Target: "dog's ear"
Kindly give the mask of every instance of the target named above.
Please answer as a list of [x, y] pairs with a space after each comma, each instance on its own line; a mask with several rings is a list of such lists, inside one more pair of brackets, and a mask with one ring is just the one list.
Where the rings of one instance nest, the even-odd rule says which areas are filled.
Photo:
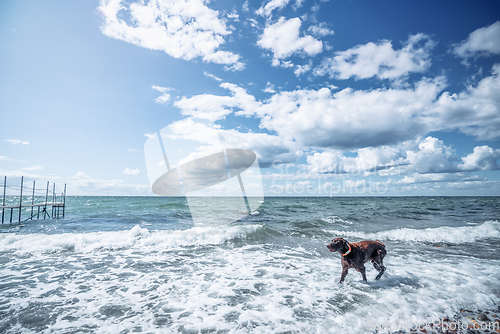
[[341, 238], [340, 238], [345, 251], [343, 252], [346, 252], [349, 248], [349, 244], [345, 239]]

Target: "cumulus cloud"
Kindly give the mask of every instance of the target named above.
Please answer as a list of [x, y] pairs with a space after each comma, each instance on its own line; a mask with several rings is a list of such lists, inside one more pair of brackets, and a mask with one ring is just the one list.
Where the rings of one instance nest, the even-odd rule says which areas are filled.
[[311, 71], [312, 67], [312, 61], [309, 61], [307, 64], [303, 65], [296, 65], [294, 72], [294, 74], [298, 77], [303, 74], [307, 73], [307, 72]]
[[276, 91], [274, 87], [274, 85], [269, 82], [268, 82], [265, 89], [263, 90], [264, 92], [273, 94], [277, 92]]
[[[278, 135], [286, 141], [290, 141], [305, 149], [313, 148], [318, 149], [358, 150], [363, 148], [393, 145], [424, 136], [429, 132], [458, 130], [481, 140], [494, 140], [500, 138], [500, 64], [493, 66], [492, 74], [484, 78], [475, 86], [471, 86], [456, 95], [442, 90], [446, 87], [446, 80], [442, 77], [431, 79], [423, 79], [413, 85], [365, 90], [344, 89], [336, 92], [326, 87], [318, 89], [300, 89], [273, 93], [268, 99], [259, 100], [237, 85], [223, 82], [219, 86], [230, 91], [230, 95], [218, 95], [206, 94], [184, 97], [175, 103], [183, 115], [214, 121], [221, 119], [232, 113], [239, 116], [254, 117], [260, 120], [260, 127]], [[444, 164], [440, 169], [435, 165], [436, 170], [442, 171], [451, 165]], [[442, 152], [449, 152], [441, 146]]]
[[23, 168], [23, 170], [33, 171], [38, 170], [44, 169], [43, 168], [43, 167], [39, 165], [34, 165], [32, 166]]
[[220, 119], [233, 112], [237, 115], [258, 117], [261, 121], [260, 126], [277, 134], [286, 141], [293, 141], [303, 147], [347, 149], [356, 149], [397, 143], [414, 138], [427, 132], [427, 124], [421, 117], [422, 111], [428, 109], [435, 101], [439, 93], [444, 87], [444, 79], [438, 78], [434, 80], [422, 80], [412, 88], [400, 89], [384, 89], [357, 91], [349, 88], [333, 93], [328, 87], [315, 90], [300, 89], [293, 91], [283, 91], [274, 94], [267, 100], [259, 101], [244, 89], [233, 84], [223, 82], [220, 86], [231, 91], [231, 96], [223, 96], [207, 94], [197, 95], [189, 98], [184, 97], [174, 105], [181, 109], [182, 114], [212, 121]]
[[109, 180], [97, 179], [90, 176], [85, 173], [80, 171], [68, 179], [68, 189], [72, 195], [95, 195], [96, 193], [106, 195], [148, 195], [152, 194], [149, 185], [145, 184], [124, 184], [123, 180], [117, 179]]
[[260, 103], [256, 101], [255, 97], [247, 93], [246, 90], [233, 84], [227, 83], [223, 83], [219, 86], [231, 91], [231, 96], [221, 96], [209, 94], [203, 94], [194, 96], [190, 98], [184, 97], [180, 100], [174, 103], [176, 107], [180, 108], [183, 115], [196, 117], [213, 121], [223, 118], [234, 111], [246, 109], [250, 109], [252, 110], [258, 107]]
[[167, 104], [170, 100], [171, 97], [169, 93], [166, 93], [171, 90], [172, 90], [172, 88], [162, 87], [154, 85], [153, 84], [152, 88], [162, 93], [159, 97], [155, 99], [155, 102], [158, 103], [163, 104]]
[[317, 75], [328, 75], [332, 78], [341, 79], [348, 79], [352, 77], [358, 79], [364, 79], [374, 77], [381, 79], [395, 79], [400, 78], [412, 72], [424, 72], [431, 66], [430, 57], [430, 50], [434, 47], [435, 43], [425, 34], [420, 33], [415, 35], [410, 36], [401, 49], [395, 50], [392, 45], [392, 42], [386, 40], [376, 43], [371, 42], [366, 44], [357, 46], [345, 51], [336, 52], [333, 57], [325, 58], [322, 63], [314, 72]]
[[479, 55], [500, 54], [500, 21], [498, 21], [486, 27], [477, 29], [470, 34], [467, 39], [454, 46], [452, 52], [456, 55], [463, 58], [467, 58]]
[[284, 7], [288, 4], [290, 0], [271, 0], [265, 5], [260, 7], [255, 13], [258, 15], [265, 16], [267, 17], [271, 15], [272, 11], [276, 9], [280, 9]]
[[296, 141], [302, 145], [308, 147], [346, 149], [354, 149], [392, 144], [414, 138], [419, 135], [427, 132], [424, 121], [420, 117], [421, 112], [431, 105], [445, 84], [441, 79], [434, 80], [422, 80], [414, 88], [402, 89], [380, 89], [365, 91], [358, 91], [348, 88], [333, 94], [330, 89], [285, 91], [274, 95], [260, 107], [253, 111], [261, 118], [261, 126], [277, 133], [284, 138]]
[[133, 170], [129, 168], [127, 168], [122, 172], [129, 175], [138, 175], [140, 174], [140, 170], [139, 169], [135, 169]]
[[[268, 18], [270, 18], [273, 11], [275, 10], [279, 10], [287, 6], [290, 1], [291, 0], [270, 0], [270, 1], [255, 11], [256, 14]], [[302, 5], [303, 0], [296, 0], [294, 5], [293, 8], [295, 10], [301, 7]], [[248, 9], [248, 2], [245, 2], [245, 4]]]
[[320, 37], [331, 35], [335, 34], [333, 30], [329, 29], [326, 23], [323, 22], [316, 25], [313, 25], [308, 28], [308, 32], [309, 32], [314, 35]]
[[490, 170], [496, 170], [500, 169], [500, 165], [497, 163], [500, 158], [500, 149], [493, 149], [486, 145], [484, 146], [479, 146], [475, 147], [472, 153], [462, 158], [463, 164], [460, 165], [460, 168], [465, 171]]
[[309, 35], [302, 37], [298, 36], [300, 35], [301, 18], [293, 18], [287, 21], [283, 16], [276, 23], [266, 26], [266, 27], [256, 44], [263, 48], [272, 51], [274, 59], [279, 60], [289, 57], [294, 54], [306, 54], [310, 56], [313, 56], [322, 51], [323, 46], [322, 42]]
[[456, 160], [454, 152], [451, 148], [443, 143], [443, 141], [433, 137], [427, 137], [418, 144], [418, 149], [414, 150], [406, 151], [406, 160], [408, 164], [407, 170], [410, 170], [419, 174], [456, 172], [458, 169], [457, 165], [452, 162]]
[[233, 11], [229, 14], [227, 14], [227, 17], [231, 19], [232, 19], [237, 22], [238, 20], [239, 22], [239, 16], [237, 12], [233, 8]]
[[432, 130], [449, 130], [458, 129], [465, 134], [477, 137], [480, 140], [497, 140], [500, 136], [500, 64], [493, 65], [492, 75], [484, 78], [475, 86], [471, 86], [458, 94], [443, 93], [432, 107], [424, 112], [426, 121]]
[[368, 148], [357, 150], [357, 157], [345, 156], [343, 151], [327, 149], [320, 152], [316, 152], [307, 157], [308, 168], [311, 173], [328, 174], [354, 174], [361, 175], [387, 169], [392, 167], [401, 165], [403, 163], [402, 152], [396, 148], [385, 146], [376, 148]]
[[16, 144], [29, 145], [29, 142], [28, 141], [24, 141], [15, 139], [11, 139], [7, 140], [3, 140], [12, 144]]
[[101, 27], [101, 31], [109, 37], [124, 41], [145, 48], [163, 51], [173, 57], [188, 60], [200, 57], [206, 62], [223, 64], [234, 70], [240, 70], [245, 67], [239, 60], [240, 56], [231, 52], [219, 50], [225, 39], [231, 32], [226, 26], [225, 20], [220, 18], [218, 12], [207, 7], [204, 0], [190, 0], [170, 1], [166, 0], [150, 1], [146, 3], [142, 1], [126, 4], [121, 0], [101, 0], [98, 11], [104, 18], [104, 23]]
[[473, 152], [464, 157], [458, 157], [453, 149], [438, 138], [429, 136], [425, 138], [408, 141], [396, 145], [359, 149], [356, 156], [346, 156], [343, 151], [329, 149], [311, 154], [307, 158], [309, 172], [319, 174], [350, 174], [356, 176], [367, 176], [375, 173], [386, 176], [401, 176], [404, 178], [397, 182], [404, 183], [439, 182], [469, 178], [471, 172], [500, 169], [498, 162], [500, 158], [500, 150], [491, 148], [487, 146], [478, 146], [474, 148]]
[[[220, 127], [204, 123], [191, 118], [187, 118], [173, 123], [168, 126], [168, 130], [173, 139], [182, 139], [189, 140], [194, 138], [202, 144], [206, 145], [206, 147], [200, 147], [197, 152], [208, 149], [213, 144], [213, 139], [217, 138], [223, 141], [224, 147], [248, 149], [254, 151], [257, 155], [261, 167], [269, 167], [276, 159], [284, 163], [292, 163], [296, 162], [297, 158], [302, 152], [296, 148], [295, 143], [283, 139], [277, 136], [264, 133], [255, 133], [251, 132], [243, 133], [233, 129], [229, 130], [220, 129]], [[189, 156], [190, 160], [195, 156]]]

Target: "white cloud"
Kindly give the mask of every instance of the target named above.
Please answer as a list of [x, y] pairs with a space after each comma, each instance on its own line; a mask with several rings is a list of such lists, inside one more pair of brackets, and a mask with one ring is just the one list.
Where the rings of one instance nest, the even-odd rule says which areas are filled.
[[[372, 148], [364, 148], [356, 151], [357, 156], [345, 156], [341, 150], [324, 150], [320, 152], [316, 152], [307, 157], [308, 167], [309, 172], [323, 174], [349, 174], [357, 176], [366, 176], [375, 173], [387, 176], [405, 176], [401, 183], [428, 182], [446, 181], [472, 177], [467, 173], [485, 170], [496, 170], [500, 169], [498, 162], [500, 158], [500, 149], [493, 149], [488, 146], [478, 146], [467, 156], [459, 158], [451, 147], [444, 144], [442, 140], [430, 136], [423, 139], [412, 140], [391, 146], [383, 146]], [[457, 174], [454, 176], [444, 176], [449, 174]]]
[[162, 87], [154, 85], [152, 85], [152, 88], [162, 93], [162, 95], [155, 99], [155, 102], [158, 103], [163, 104], [167, 104], [170, 100], [170, 94], [167, 93], [168, 91], [173, 90], [172, 88]]
[[312, 67], [312, 61], [309, 61], [307, 64], [303, 65], [296, 65], [294, 72], [294, 74], [298, 77], [303, 74], [308, 72], [311, 71]]
[[24, 170], [32, 171], [39, 170], [43, 169], [43, 167], [39, 165], [35, 165], [33, 166], [22, 168]]
[[497, 163], [500, 158], [500, 149], [492, 149], [491, 147], [484, 145], [486, 146], [479, 146], [475, 147], [472, 153], [462, 158], [463, 162], [460, 166], [461, 169], [465, 171], [490, 170], [496, 170], [500, 169], [500, 165]]
[[307, 157], [308, 167], [309, 172], [323, 174], [350, 174], [359, 176], [368, 175], [375, 173], [386, 174], [394, 174], [393, 171], [399, 168], [408, 164], [406, 157], [404, 148], [408, 143], [404, 145], [388, 146], [382, 146], [374, 148], [365, 148], [356, 150], [357, 156], [345, 156], [342, 150], [338, 150], [326, 149], [320, 152], [316, 152]]
[[397, 184], [411, 184], [424, 183], [445, 182], [454, 182], [458, 181], [462, 182], [465, 178], [470, 180], [469, 176], [462, 174], [456, 174], [434, 173], [430, 173], [428, 174], [416, 174], [408, 175], [404, 176], [401, 180], [396, 181]]
[[129, 175], [138, 175], [140, 174], [140, 170], [139, 169], [135, 169], [133, 170], [129, 168], [127, 168], [122, 172]]
[[274, 85], [269, 82], [268, 82], [265, 89], [263, 90], [264, 92], [273, 94], [277, 92], [276, 91], [274, 88]]
[[294, 66], [292, 62], [290, 61], [285, 61], [274, 58], [271, 63], [272, 66], [277, 67], [287, 68], [291, 68]]
[[277, 136], [263, 133], [252, 133], [254, 132], [242, 133], [234, 129], [228, 130], [224, 130], [212, 125], [201, 123], [190, 118], [172, 123], [168, 127], [170, 132], [174, 139], [186, 139], [190, 140], [194, 137], [199, 142], [206, 145], [213, 145], [212, 138], [222, 138], [225, 147], [230, 147], [248, 149], [253, 151], [257, 154], [259, 161], [260, 167], [269, 167], [275, 160], [279, 160], [284, 163], [292, 162], [296, 162], [297, 158], [301, 153], [293, 142], [287, 141]]
[[230, 14], [227, 14], [227, 17], [234, 20], [235, 21], [239, 21], [239, 16], [237, 12], [235, 11], [237, 10], [233, 10]]
[[[245, 66], [239, 61], [240, 56], [231, 52], [218, 50], [225, 41], [225, 36], [232, 34], [226, 26], [225, 20], [219, 18], [219, 13], [207, 7], [204, 0], [187, 0], [173, 1], [163, 0], [144, 2], [135, 2], [128, 5], [121, 0], [102, 0], [98, 9], [104, 18], [105, 21], [100, 30], [109, 37], [124, 41], [145, 48], [163, 51], [173, 57], [188, 60], [200, 57], [206, 62], [224, 64], [233, 69], [241, 69]], [[128, 23], [124, 18], [128, 15]]]
[[104, 195], [152, 195], [149, 185], [143, 184], [124, 184], [123, 180], [118, 179], [108, 180], [96, 179], [82, 172], [79, 172], [69, 179], [67, 184], [68, 193], [72, 195], [97, 195], [95, 194]]
[[268, 17], [271, 15], [272, 11], [276, 9], [280, 9], [284, 7], [288, 4], [290, 0], [270, 0], [265, 6], [261, 6], [255, 13], [262, 16]]
[[443, 81], [439, 78], [432, 81], [424, 79], [413, 88], [403, 89], [380, 89], [368, 91], [356, 91], [348, 88], [333, 94], [329, 89], [285, 91], [274, 95], [260, 107], [248, 112], [255, 112], [261, 119], [261, 126], [277, 133], [283, 138], [296, 141], [301, 145], [308, 147], [328, 147], [340, 149], [352, 149], [392, 144], [414, 138], [419, 135], [427, 132], [426, 125], [419, 115], [431, 105], [444, 85]]
[[260, 47], [273, 51], [274, 59], [281, 59], [286, 58], [294, 54], [305, 54], [312, 56], [322, 51], [323, 46], [322, 42], [309, 35], [299, 38], [301, 22], [300, 18], [294, 18], [287, 20], [282, 16], [277, 23], [266, 26], [257, 43]]
[[429, 132], [458, 130], [481, 140], [493, 140], [500, 137], [500, 65], [494, 65], [493, 74], [480, 81], [476, 87], [470, 87], [458, 94], [451, 94], [442, 90], [446, 87], [445, 78], [423, 79], [412, 86], [365, 90], [355, 90], [348, 88], [335, 92], [326, 87], [316, 90], [299, 89], [292, 91], [281, 91], [262, 101], [258, 100], [244, 89], [233, 84], [223, 82], [220, 87], [230, 90], [230, 95], [226, 96], [207, 94], [185, 97], [175, 103], [184, 115], [215, 121], [233, 113], [238, 116], [255, 117], [260, 119], [260, 127], [268, 130], [287, 141], [292, 141], [304, 149], [315, 148], [328, 148], [346, 150], [393, 145], [424, 136]]
[[190, 98], [183, 97], [182, 99], [174, 103], [175, 106], [181, 109], [182, 115], [191, 116], [212, 121], [223, 118], [228, 114], [241, 109], [253, 109], [257, 108], [259, 104], [252, 95], [249, 95], [246, 90], [233, 84], [227, 83], [222, 83], [220, 87], [230, 90], [232, 94], [231, 96], [220, 96], [209, 94], [196, 95]]
[[9, 140], [5, 140], [3, 141], [10, 142], [12, 144], [16, 144], [29, 145], [29, 142], [28, 141], [24, 141], [15, 139], [11, 139]]
[[391, 42], [386, 40], [376, 43], [371, 42], [366, 44], [357, 46], [345, 51], [336, 52], [334, 57], [325, 58], [322, 63], [314, 72], [317, 75], [323, 75], [328, 74], [330, 77], [338, 79], [347, 79], [353, 77], [357, 79], [364, 79], [374, 77], [381, 79], [396, 79], [405, 76], [412, 72], [425, 72], [430, 66], [430, 50], [433, 48], [434, 44], [427, 35], [421, 33], [412, 36], [403, 44], [403, 48], [398, 50], [394, 49]]
[[464, 91], [458, 94], [452, 94], [445, 92], [441, 95], [436, 103], [424, 113], [429, 128], [433, 130], [451, 130], [458, 129], [465, 134], [477, 137], [480, 140], [495, 140], [500, 138], [500, 64], [493, 65], [492, 75], [484, 78], [478, 83], [476, 87], [470, 86]]
[[267, 101], [258, 101], [244, 89], [230, 83], [221, 83], [221, 87], [230, 90], [231, 96], [222, 96], [207, 94], [198, 95], [188, 98], [184, 97], [173, 105], [181, 109], [182, 114], [212, 121], [220, 119], [233, 112], [237, 115], [258, 117], [262, 120], [260, 126], [274, 132], [287, 141], [294, 141], [302, 147], [327, 147], [341, 149], [353, 149], [398, 143], [426, 133], [428, 125], [420, 116], [423, 110], [430, 108], [444, 86], [443, 78], [432, 80], [423, 80], [414, 87], [405, 89], [380, 89], [368, 91], [356, 91], [348, 88], [333, 94], [330, 89], [283, 91], [272, 95]]
[[327, 24], [323, 22], [322, 23], [315, 25], [310, 26], [308, 29], [309, 32], [314, 35], [320, 37], [331, 35], [335, 34], [334, 33], [334, 31], [328, 28]]
[[213, 79], [220, 82], [224, 80], [212, 74], [205, 71], [205, 72], [202, 73], [205, 75], [205, 76]]
[[[2, 176], [1, 181], [2, 183], [3, 181], [3, 176], [5, 176], [8, 178], [19, 178], [24, 177], [24, 182], [28, 182], [29, 179], [34, 180], [47, 179], [49, 178], [45, 175], [35, 174], [30, 173], [25, 170], [4, 170], [0, 169], [0, 175]], [[50, 178], [51, 180], [56, 179], [60, 179], [60, 177], [51, 175]]]
[[467, 39], [454, 46], [453, 53], [460, 57], [467, 58], [479, 55], [500, 54], [500, 21], [498, 21], [486, 27], [477, 29], [470, 34]]
[[129, 148], [128, 151], [131, 152], [140, 152], [138, 153], [143, 152], [141, 150], [137, 149]]
[[444, 144], [443, 141], [433, 137], [428, 137], [419, 143], [417, 151], [408, 151], [406, 152], [408, 167], [405, 168], [420, 174], [457, 172], [458, 168], [457, 165], [452, 162], [457, 159], [452, 149]]

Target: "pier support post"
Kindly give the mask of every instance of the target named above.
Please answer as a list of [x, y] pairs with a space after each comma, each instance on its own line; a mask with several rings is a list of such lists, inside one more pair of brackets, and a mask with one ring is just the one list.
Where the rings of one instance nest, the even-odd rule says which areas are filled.
[[23, 185], [23, 175], [21, 178], [20, 199], [19, 210], [19, 216], [18, 220], [19, 224], [21, 222], [22, 208], [22, 201]]
[[47, 181], [46, 196], [44, 210], [44, 219], [46, 219], [46, 218], [47, 210], [46, 212], [48, 197], [49, 185], [49, 181]]
[[33, 218], [34, 203], [35, 191], [35, 179], [33, 182], [33, 187], [32, 200], [31, 215], [30, 220], [34, 219]]
[[[19, 203], [13, 195], [9, 201], [7, 201], [6, 191], [7, 187], [7, 176], [4, 176], [3, 191], [3, 196], [0, 200], [1, 218], [1, 225], [7, 220], [12, 224], [15, 220], [14, 215], [15, 213], [19, 223], [23, 222], [22, 218], [23, 210], [31, 211], [30, 217], [26, 218], [24, 221], [32, 220], [35, 215], [37, 216], [37, 220], [40, 219], [40, 215], [43, 211], [43, 218], [41, 219], [51, 218], [51, 214], [47, 210], [47, 208], [50, 204], [52, 211], [52, 218], [56, 217], [61, 219], [60, 212], [61, 206], [63, 210], [62, 217], [63, 219], [65, 216], [65, 208], [66, 194], [67, 188], [65, 183], [64, 188], [64, 192], [60, 195], [62, 199], [56, 194], [56, 184], [53, 183], [52, 203], [48, 199], [50, 183], [48, 180], [47, 182], [45, 202], [43, 202], [43, 198], [35, 200], [36, 194], [36, 182], [34, 179], [33, 183], [31, 203], [29, 203], [29, 199], [25, 198], [27, 195], [24, 191], [24, 176], [21, 177], [19, 197]], [[9, 213], [4, 212], [10, 208], [10, 214], [9, 218], [5, 218]], [[37, 213], [34, 213], [34, 207], [37, 206]], [[19, 212], [14, 212], [16, 208]], [[42, 212], [40, 212], [40, 208], [42, 208]]]
[[4, 180], [4, 185], [3, 198], [3, 202], [2, 207], [3, 205], [2, 212], [2, 225], [4, 222], [4, 218], [5, 204], [6, 188], [7, 175], [6, 177], [5, 175]]
[[66, 189], [66, 183], [64, 186], [63, 204], [63, 219], [65, 215], [65, 205]]
[[56, 186], [54, 182], [53, 185], [53, 199], [52, 204], [53, 202], [52, 207], [52, 217], [54, 217], [55, 208], [54, 206], [56, 201], [55, 188], [56, 190], [55, 186]]

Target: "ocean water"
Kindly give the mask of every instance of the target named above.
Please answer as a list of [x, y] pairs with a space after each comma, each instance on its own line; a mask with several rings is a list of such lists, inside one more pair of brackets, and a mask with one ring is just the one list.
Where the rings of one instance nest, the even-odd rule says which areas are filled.
[[[184, 198], [144, 197], [67, 197], [66, 218], [28, 221], [21, 224], [3, 224], [0, 231], [0, 333], [350, 333], [384, 333], [373, 324], [404, 321], [422, 324], [438, 317], [452, 317], [462, 310], [497, 310], [500, 303], [500, 197], [279, 198], [266, 198], [257, 212], [231, 224], [223, 224], [224, 214], [217, 204], [218, 199], [206, 202], [208, 225], [193, 226], [188, 204]], [[335, 237], [342, 237], [351, 242], [377, 238], [386, 245], [387, 255], [384, 260], [387, 271], [379, 281], [373, 280], [377, 273], [370, 263], [366, 263], [368, 283], [363, 282], [359, 273], [351, 269], [343, 284], [339, 284], [341, 269], [340, 254], [329, 252], [325, 246]]]

